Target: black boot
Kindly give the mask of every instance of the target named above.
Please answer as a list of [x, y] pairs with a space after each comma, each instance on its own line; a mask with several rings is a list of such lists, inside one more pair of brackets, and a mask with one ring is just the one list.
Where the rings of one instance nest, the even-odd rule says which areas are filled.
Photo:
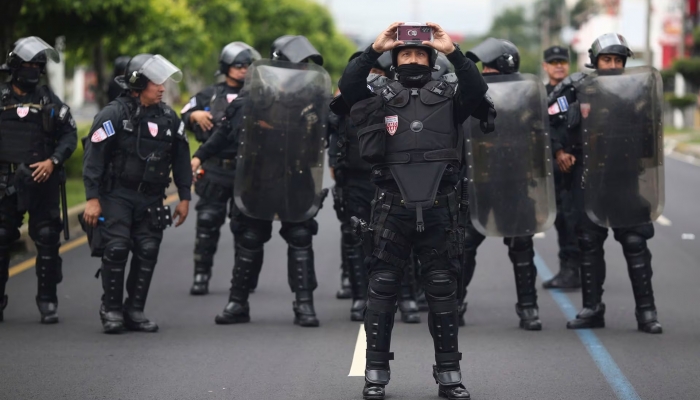
[[391, 335], [394, 323], [396, 296], [385, 296], [372, 292], [369, 299], [364, 322], [367, 344], [365, 378], [365, 384], [363, 390], [363, 399], [379, 400], [385, 398], [385, 386], [389, 383], [391, 374], [389, 362], [394, 359], [394, 354], [390, 351]]
[[345, 263], [341, 267], [342, 272], [341, 273], [341, 288], [337, 291], [336, 296], [337, 299], [352, 299], [352, 294], [351, 283], [349, 278], [349, 274], [347, 273]]
[[577, 315], [575, 319], [567, 322], [567, 329], [584, 329], [605, 328], [605, 323], [604, 316], [606, 308], [604, 303], [599, 303], [591, 308], [584, 307]]
[[103, 259], [101, 270], [102, 285], [104, 293], [102, 297], [102, 302], [99, 313], [103, 328], [103, 332], [109, 334], [119, 333], [125, 330], [122, 299], [123, 299], [125, 264], [112, 262]]
[[293, 303], [294, 319], [294, 323], [303, 327], [317, 327], [320, 325], [316, 315], [313, 303], [313, 291], [317, 286], [314, 267], [314, 255], [311, 244], [301, 247], [288, 244], [288, 279], [291, 289], [295, 294], [296, 299]]
[[192, 286], [190, 292], [191, 295], [203, 295], [208, 294], [209, 290], [209, 281], [211, 276], [209, 272], [205, 273], [195, 273], [193, 285]]
[[655, 334], [661, 334], [663, 331], [662, 327], [657, 318], [657, 314], [656, 310], [644, 310], [636, 309], [635, 314], [638, 324], [638, 330], [646, 333]]
[[248, 302], [241, 304], [234, 301], [230, 301], [226, 306], [221, 314], [218, 314], [215, 318], [215, 323], [221, 325], [225, 325], [241, 323], [246, 323], [250, 322], [250, 311]]
[[[458, 330], [459, 310], [454, 310], [449, 312], [436, 312], [430, 311], [428, 315], [428, 321], [430, 332], [434, 342], [436, 364], [433, 367], [433, 376], [439, 387], [438, 393], [439, 397], [451, 399], [470, 399], [469, 393], [462, 384], [461, 372], [459, 362], [462, 356], [458, 348]], [[435, 306], [443, 302], [435, 301]], [[443, 301], [450, 301], [446, 297]]]
[[562, 289], [576, 289], [581, 287], [580, 271], [580, 263], [576, 260], [562, 260], [560, 263], [560, 269], [559, 273], [549, 280], [543, 282], [543, 287], [547, 289], [557, 288]]
[[204, 295], [208, 294], [208, 285], [211, 275], [211, 271], [213, 266], [214, 256], [217, 250], [218, 243], [220, 236], [220, 226], [225, 220], [225, 214], [219, 211], [216, 207], [212, 209], [211, 206], [207, 205], [198, 211], [197, 216], [196, 237], [194, 251], [194, 281], [190, 291], [190, 295]]
[[313, 303], [313, 294], [309, 291], [297, 291], [295, 294], [296, 299], [293, 303], [293, 310], [295, 315], [294, 324], [304, 327], [318, 327], [320, 324], [318, 319], [317, 319]]
[[[517, 250], [511, 245], [509, 245], [509, 256], [513, 264], [516, 284], [516, 289], [518, 301], [516, 305], [516, 313], [520, 319], [519, 325], [521, 329], [533, 331], [538, 331], [542, 329], [542, 324], [539, 318], [535, 283], [537, 272], [534, 262], [534, 251], [531, 246], [532, 238], [529, 239], [530, 246], [521, 246], [525, 248]], [[527, 241], [527, 238], [510, 238], [512, 245], [518, 241]]]
[[633, 237], [626, 237], [623, 243], [628, 246], [637, 244], [639, 251], [633, 252], [623, 247], [623, 252], [627, 262], [629, 275], [632, 285], [636, 305], [635, 314], [638, 324], [638, 330], [646, 333], [655, 334], [659, 334], [663, 331], [661, 325], [658, 321], [653, 290], [651, 280], [653, 273], [651, 265], [651, 254], [646, 245], [646, 241], [637, 235]]
[[574, 329], [605, 328], [605, 323], [604, 317], [605, 311], [605, 305], [602, 301], [603, 287], [603, 283], [605, 279], [605, 268], [606, 268], [602, 243], [595, 238], [584, 235], [582, 239], [581, 276], [583, 305], [583, 309], [577, 314], [576, 319], [567, 322], [567, 329]]
[[361, 243], [343, 243], [343, 251], [345, 259], [344, 264], [348, 266], [349, 278], [351, 289], [353, 302], [351, 307], [350, 318], [353, 321], [363, 321], [364, 317], [364, 311], [367, 300], [367, 296], [368, 276], [364, 264], [364, 253]]
[[132, 259], [131, 266], [127, 283], [127, 291], [129, 296], [126, 300], [124, 306], [124, 322], [127, 329], [132, 331], [151, 332], [157, 332], [159, 327], [155, 322], [151, 321], [145, 316], [144, 311], [147, 298], [156, 263], [156, 260], [146, 260], [135, 254]]
[[36, 301], [41, 316], [40, 320], [42, 324], [54, 324], [59, 322], [59, 318], [57, 312], [58, 303], [57, 296], [57, 286], [62, 280], [62, 261], [59, 255], [59, 244], [49, 245], [42, 244], [37, 241], [36, 245], [37, 249], [36, 266], [36, 270], [38, 286]]

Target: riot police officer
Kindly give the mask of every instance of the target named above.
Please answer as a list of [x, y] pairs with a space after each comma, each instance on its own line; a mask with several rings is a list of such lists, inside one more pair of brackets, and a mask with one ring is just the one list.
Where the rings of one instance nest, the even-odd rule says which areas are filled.
[[[366, 399], [383, 399], [390, 376], [389, 362], [393, 357], [390, 347], [394, 316], [404, 271], [412, 250], [417, 254], [423, 285], [429, 305], [428, 324], [434, 343], [436, 363], [432, 373], [439, 386], [439, 396], [451, 399], [466, 399], [471, 398], [462, 383], [459, 361], [461, 357], [458, 347], [458, 276], [462, 234], [457, 225], [459, 197], [455, 188], [459, 181], [463, 135], [460, 126], [475, 110], [484, 107], [484, 119], [490, 110], [484, 97], [487, 87], [474, 64], [463, 55], [440, 26], [432, 23], [426, 24], [433, 32], [434, 41], [397, 41], [398, 21], [379, 35], [374, 43], [347, 66], [339, 85], [344, 100], [351, 109], [350, 116], [357, 127], [361, 157], [373, 165], [372, 180], [378, 187], [373, 203], [371, 226], [362, 225], [364, 244], [368, 247], [366, 265], [369, 275], [368, 298], [364, 321], [367, 340], [365, 383], [362, 396]], [[368, 89], [366, 80], [372, 66], [382, 53], [390, 50], [398, 80], [392, 81], [377, 95]], [[443, 52], [455, 67], [456, 79], [431, 80], [438, 52]]]
[[[338, 115], [332, 112], [329, 117], [329, 125], [328, 136], [329, 148], [328, 152], [330, 172], [336, 184], [332, 191], [334, 202], [334, 208], [341, 223], [341, 232], [351, 232], [349, 222], [350, 215], [346, 211], [347, 196], [343, 186], [346, 180], [342, 169], [347, 162], [338, 164], [338, 158], [347, 160], [350, 143], [346, 143], [345, 139], [340, 140], [340, 148], [337, 141], [340, 137], [340, 129], [344, 129], [347, 121], [344, 120], [345, 115]], [[349, 234], [341, 235], [341, 287], [336, 294], [337, 299], [353, 299], [353, 306], [351, 310], [351, 320], [362, 320], [361, 311], [357, 311], [364, 307], [364, 301], [359, 288], [367, 285], [361, 283], [363, 279], [359, 281], [353, 276], [353, 265], [348, 257], [355, 257], [351, 250], [347, 253], [350, 248], [350, 244], [357, 242]], [[372, 69], [370, 75], [373, 79], [394, 74], [391, 70], [391, 54], [385, 53], [375, 64]], [[351, 56], [349, 61], [360, 55], [362, 51], [358, 51]], [[353, 138], [352, 134], [346, 137]], [[373, 83], [367, 82], [371, 87]], [[340, 95], [338, 90], [336, 96]], [[360, 319], [352, 319], [356, 317]]]
[[[100, 316], [105, 333], [118, 333], [124, 330], [155, 332], [159, 326], [145, 316], [144, 309], [157, 260], [164, 229], [172, 223], [170, 208], [163, 204], [164, 194], [171, 181], [171, 169], [180, 200], [172, 216], [180, 226], [187, 218], [192, 178], [189, 167], [189, 147], [184, 124], [170, 107], [161, 101], [167, 79], [178, 81], [183, 77], [181, 71], [161, 55], [139, 54], [130, 60], [123, 76], [116, 78], [125, 92], [96, 115], [85, 148], [83, 173], [87, 202], [83, 217], [86, 225], [94, 230], [90, 243], [92, 255], [102, 257], [101, 276], [104, 293], [100, 310]], [[133, 254], [126, 284], [127, 299], [123, 301], [125, 271], [129, 253]]]
[[[564, 179], [568, 177], [555, 164], [554, 173], [555, 191], [557, 207], [557, 214], [555, 225], [557, 231], [559, 250], [558, 254], [560, 270], [552, 279], [543, 282], [543, 288], [554, 288], [571, 289], [580, 287], [580, 253], [575, 232], [575, 214], [570, 179]], [[545, 86], [548, 94], [565, 78], [569, 75], [569, 49], [559, 46], [552, 46], [544, 51], [544, 60], [542, 65], [548, 77], [548, 81]], [[566, 147], [566, 137], [561, 137], [552, 142]], [[560, 148], [553, 149], [552, 148], [553, 157]]]
[[[341, 104], [341, 109], [336, 110], [341, 115], [331, 114], [329, 141], [329, 158], [332, 174], [336, 183], [333, 189], [334, 206], [341, 224], [341, 256], [343, 260], [342, 266], [348, 270], [353, 302], [351, 309], [351, 321], [362, 321], [366, 303], [367, 275], [363, 262], [365, 256], [360, 239], [353, 231], [350, 218], [354, 216], [366, 220], [370, 218], [371, 204], [376, 187], [370, 181], [371, 165], [360, 158], [357, 130], [348, 117], [344, 100], [339, 95], [331, 105]], [[408, 323], [420, 323], [420, 316], [416, 300], [415, 275], [413, 272], [404, 274], [398, 305], [402, 321]], [[394, 74], [391, 69], [391, 52], [385, 52], [374, 64], [367, 79], [367, 85], [375, 92], [379, 93], [391, 81], [386, 77]], [[350, 61], [362, 54], [361, 50], [351, 56]]]
[[61, 224], [59, 205], [59, 186], [66, 183], [62, 166], [75, 150], [77, 142], [76, 126], [68, 107], [46, 86], [39, 86], [41, 76], [45, 71], [48, 59], [59, 62], [59, 54], [39, 37], [26, 37], [17, 41], [14, 48], [8, 55], [6, 68], [11, 72], [11, 79], [0, 86], [1, 99], [0, 112], [0, 322], [8, 300], [5, 290], [10, 262], [9, 246], [20, 237], [19, 229], [25, 213], [29, 212], [29, 234], [37, 247], [36, 268], [38, 287], [36, 299], [43, 324], [58, 323], [57, 305], [57, 286], [62, 280], [62, 261], [59, 255]]
[[[494, 211], [498, 232], [506, 232], [505, 226], [519, 222], [528, 227], [535, 226], [535, 208], [528, 194], [528, 187], [531, 180], [528, 176], [533, 173], [533, 165], [542, 165], [545, 159], [542, 154], [537, 161], [531, 152], [514, 151], [521, 142], [531, 140], [527, 135], [529, 131], [523, 126], [514, 127], [518, 134], [511, 142], [496, 146], [489, 142], [473, 151], [474, 157], [492, 161], [485, 167], [485, 171], [474, 179], [477, 191], [469, 194], [478, 199], [470, 203], [471, 219], [479, 221], [483, 225], [487, 224], [489, 212]], [[520, 319], [519, 326], [525, 330], [541, 330], [542, 326], [539, 316], [535, 283], [537, 272], [534, 262], [533, 229], [526, 229], [531, 233], [520, 236], [505, 236], [503, 242], [508, 248], [508, 254], [514, 269], [517, 297], [516, 312]], [[481, 61], [483, 66], [482, 72], [488, 83], [520, 78], [519, 70], [520, 56], [517, 47], [507, 40], [488, 38], [465, 55], [475, 62]], [[465, 273], [465, 295], [476, 265], [476, 251], [485, 238], [484, 233], [478, 231], [470, 220], [466, 230], [464, 263]], [[510, 196], [504, 194], [498, 182], [506, 182], [507, 186], [514, 191]], [[460, 311], [460, 324], [464, 325], [464, 314], [466, 310], [466, 303], [462, 303]], [[510, 178], [506, 180], [500, 181], [499, 171], [505, 171]], [[541, 98], [537, 97], [538, 104], [523, 104], [526, 109], [538, 105]], [[498, 100], [494, 100], [500, 111], [500, 115], [506, 117], [500, 108]], [[502, 139], [504, 135], [492, 135], [495, 140]], [[500, 124], [499, 132], [510, 127]], [[509, 210], [516, 210], [520, 215], [509, 214]], [[476, 161], [475, 170], [482, 163]], [[544, 86], [540, 83], [542, 87], [542, 97], [544, 97]], [[506, 198], [507, 202], [503, 203], [498, 200]], [[544, 110], [542, 106], [541, 113], [544, 119]], [[533, 113], [532, 109], [527, 111], [528, 115]], [[495, 153], [491, 157], [484, 153]], [[506, 154], [501, 158], [495, 154]]]
[[[235, 174], [237, 143], [234, 143], [214, 157], [208, 159], [202, 168], [203, 172], [195, 185], [195, 192], [200, 196], [196, 206], [197, 216], [197, 227], [194, 254], [194, 282], [189, 293], [195, 295], [208, 294], [208, 285], [222, 225], [226, 220], [229, 203], [232, 199]], [[220, 125], [227, 106], [238, 96], [243, 85], [248, 66], [255, 60], [260, 59], [260, 54], [250, 46], [241, 42], [232, 42], [225, 46], [220, 55], [217, 75], [224, 75], [225, 81], [206, 88], [191, 98], [181, 111], [182, 119], [188, 129], [193, 131], [197, 140], [203, 143], [208, 139], [213, 129]]]
[[111, 102], [117, 98], [124, 90], [114, 79], [118, 77], [123, 76], [127, 65], [131, 57], [127, 56], [118, 56], [114, 61], [113, 76], [109, 83], [108, 88], [107, 94], [108, 102]]
[[[601, 301], [606, 268], [603, 247], [609, 228], [613, 229], [615, 239], [621, 244], [628, 268], [636, 305], [635, 313], [639, 331], [655, 334], [662, 333], [662, 327], [658, 320], [651, 280], [652, 275], [651, 254], [646, 242], [654, 236], [653, 220], [661, 208], [659, 188], [664, 175], [654, 176], [655, 167], [663, 162], [662, 145], [656, 141], [662, 134], [661, 111], [657, 104], [663, 103], [658, 97], [659, 73], [650, 67], [624, 68], [632, 52], [623, 36], [610, 32], [597, 38], [589, 50], [591, 74], [575, 73], [560, 83], [549, 96], [551, 123], [562, 135], [568, 140], [565, 145], [554, 143], [560, 169], [572, 176], [574, 202], [577, 214], [576, 230], [581, 253], [581, 274], [583, 309], [566, 326], [570, 329], [600, 328], [605, 326], [605, 304]], [[626, 91], [630, 87], [636, 88], [633, 92]]]
[[218, 325], [250, 322], [249, 292], [256, 283], [263, 264], [263, 246], [271, 238], [272, 220], [278, 217], [282, 222], [280, 233], [288, 244], [288, 274], [290, 287], [296, 299], [293, 303], [294, 323], [304, 327], [319, 327], [313, 301], [313, 292], [317, 286], [312, 239], [318, 231], [318, 225], [314, 218], [322, 202], [320, 183], [323, 163], [323, 148], [327, 127], [327, 112], [330, 93], [330, 76], [320, 67], [324, 59], [305, 37], [287, 35], [274, 40], [271, 50], [271, 60], [257, 61], [250, 69], [243, 93], [229, 105], [226, 111], [226, 123], [214, 132], [211, 138], [198, 149], [192, 160], [192, 170], [196, 171], [200, 165], [234, 142], [246, 142], [239, 152], [234, 191], [235, 206], [231, 213], [231, 227], [235, 241], [235, 258], [229, 300], [223, 311], [214, 319]]

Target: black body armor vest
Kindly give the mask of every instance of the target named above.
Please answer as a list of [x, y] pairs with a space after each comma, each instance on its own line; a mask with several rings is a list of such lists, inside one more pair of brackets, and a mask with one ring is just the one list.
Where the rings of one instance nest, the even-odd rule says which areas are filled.
[[21, 104], [12, 98], [10, 84], [2, 87], [2, 105], [0, 109], [0, 163], [10, 163], [19, 164], [24, 163], [28, 165], [48, 159], [55, 149], [55, 140], [52, 136], [53, 132], [46, 133], [44, 129], [44, 106], [50, 103], [50, 98], [47, 93], [48, 89], [44, 87], [39, 88], [32, 96], [33, 103]]

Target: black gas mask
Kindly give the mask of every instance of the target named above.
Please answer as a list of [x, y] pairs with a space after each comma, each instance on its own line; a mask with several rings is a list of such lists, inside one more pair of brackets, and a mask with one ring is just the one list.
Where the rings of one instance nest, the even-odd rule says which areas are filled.
[[18, 68], [14, 69], [12, 75], [12, 83], [16, 86], [21, 90], [25, 92], [30, 92], [34, 90], [39, 83], [42, 71], [43, 68], [40, 67], [26, 66], [23, 65]]

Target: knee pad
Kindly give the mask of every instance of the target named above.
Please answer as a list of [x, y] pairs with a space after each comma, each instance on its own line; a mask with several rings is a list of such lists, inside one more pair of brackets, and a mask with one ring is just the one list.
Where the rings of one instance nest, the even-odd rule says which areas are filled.
[[444, 297], [448, 297], [456, 293], [458, 284], [456, 278], [450, 273], [442, 271], [432, 271], [427, 273], [423, 277], [423, 286], [426, 293], [434, 297], [442, 298]]
[[265, 242], [269, 240], [269, 236], [265, 237], [260, 231], [253, 229], [245, 229], [240, 233], [235, 236], [236, 243], [245, 249], [254, 250], [262, 248]]
[[312, 245], [312, 241], [313, 232], [305, 226], [295, 226], [288, 231], [283, 235], [288, 244], [295, 247], [307, 247]]
[[583, 252], [592, 252], [597, 250], [603, 246], [601, 242], [597, 236], [591, 233], [587, 232], [583, 232], [578, 235], [578, 239], [580, 250]]
[[137, 253], [139, 257], [145, 260], [153, 261], [157, 260], [158, 255], [159, 251], [160, 242], [156, 239], [147, 238], [149, 239], [144, 239], [139, 242], [136, 247]]
[[0, 246], [9, 246], [14, 240], [13, 236], [14, 237], [15, 235], [12, 229], [8, 229], [7, 227], [0, 226]]
[[401, 277], [398, 273], [391, 271], [383, 271], [379, 272], [376, 272], [370, 275], [369, 280], [369, 287], [371, 291], [381, 296], [397, 296], [401, 287]]
[[630, 232], [623, 235], [619, 238], [619, 242], [621, 243], [624, 253], [631, 253], [635, 254], [640, 253], [647, 249], [647, 240], [643, 237], [635, 233]]
[[518, 237], [504, 238], [504, 243], [509, 247], [509, 251], [518, 252], [528, 251], [533, 249], [533, 240], [532, 236], [521, 236], [523, 237]]
[[122, 239], [117, 239], [110, 241], [106, 244], [103, 256], [103, 260], [110, 263], [126, 263], [129, 253], [131, 249], [131, 245], [130, 241]]
[[349, 223], [343, 223], [341, 226], [341, 231], [342, 243], [351, 246], [359, 245], [361, 243], [359, 237], [353, 232], [352, 228]]
[[217, 213], [212, 210], [204, 210], [199, 212], [197, 216], [197, 228], [209, 230], [217, 229], [221, 226], [225, 219], [225, 215], [222, 213]]
[[36, 241], [38, 245], [45, 246], [55, 246], [59, 244], [60, 240], [60, 233], [53, 223], [47, 223], [37, 227], [37, 234]]

